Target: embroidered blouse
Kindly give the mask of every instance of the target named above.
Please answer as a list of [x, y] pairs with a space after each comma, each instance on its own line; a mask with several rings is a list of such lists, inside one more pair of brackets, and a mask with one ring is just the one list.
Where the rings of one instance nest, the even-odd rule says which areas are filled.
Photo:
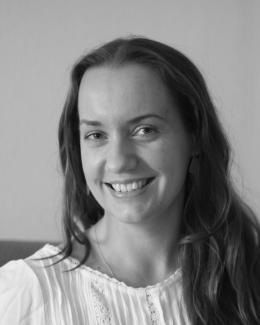
[[[181, 269], [177, 270], [165, 280], [154, 285], [137, 288], [131, 287], [122, 282], [88, 266], [83, 265], [76, 269], [71, 271], [79, 262], [71, 257], [51, 266], [51, 264], [60, 260], [61, 256], [49, 257], [58, 253], [60, 249], [48, 244], [29, 257], [23, 260], [12, 261], [0, 268], [0, 325], [36, 325], [83, 325], [87, 324], [96, 325], [124, 325], [128, 324], [135, 325], [167, 325], [190, 325], [185, 307], [183, 303]], [[38, 258], [50, 257], [46, 259], [38, 259]]]

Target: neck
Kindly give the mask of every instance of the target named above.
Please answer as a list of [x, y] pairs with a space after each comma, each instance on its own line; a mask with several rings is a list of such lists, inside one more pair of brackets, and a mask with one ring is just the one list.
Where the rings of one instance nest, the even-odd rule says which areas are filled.
[[[129, 274], [136, 275], [136, 278], [146, 279], [149, 283], [156, 283], [168, 277], [178, 266], [177, 260], [178, 252], [177, 245], [179, 237], [179, 230], [181, 211], [179, 208], [168, 216], [162, 216], [149, 220], [149, 223], [127, 223], [119, 222], [117, 218], [107, 214], [95, 225], [98, 239], [101, 250], [114, 274]], [[120, 270], [118, 267], [120, 264]]]

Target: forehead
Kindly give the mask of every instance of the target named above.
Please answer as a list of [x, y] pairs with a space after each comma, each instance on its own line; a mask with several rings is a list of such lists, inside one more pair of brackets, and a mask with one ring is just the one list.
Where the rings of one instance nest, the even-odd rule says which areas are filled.
[[173, 100], [164, 84], [154, 71], [144, 66], [136, 64], [130, 64], [119, 67], [106, 66], [91, 68], [84, 74], [80, 86], [78, 98], [78, 106], [80, 118], [86, 118], [98, 120], [114, 121], [127, 119], [139, 115], [155, 113], [166, 117], [173, 112]]

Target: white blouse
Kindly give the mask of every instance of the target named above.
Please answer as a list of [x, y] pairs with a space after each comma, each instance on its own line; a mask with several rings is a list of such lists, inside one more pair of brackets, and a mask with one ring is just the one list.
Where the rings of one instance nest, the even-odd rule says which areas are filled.
[[0, 325], [14, 325], [18, 324], [27, 325], [83, 325], [87, 324], [96, 325], [124, 325], [128, 324], [133, 325], [157, 324], [164, 325], [190, 325], [184, 305], [182, 296], [181, 273], [180, 269], [163, 281], [151, 286], [140, 288], [131, 287], [99, 271], [83, 265], [72, 271], [67, 271], [76, 266], [79, 262], [72, 258], [68, 258], [52, 266], [50, 264], [60, 259], [60, 256], [41, 260], [35, 259], [54, 255], [60, 251], [57, 247], [47, 244], [33, 255], [23, 260], [12, 261], [0, 268]]

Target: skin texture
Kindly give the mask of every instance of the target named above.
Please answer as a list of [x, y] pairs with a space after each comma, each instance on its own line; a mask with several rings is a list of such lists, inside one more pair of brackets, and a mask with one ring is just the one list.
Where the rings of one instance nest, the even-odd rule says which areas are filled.
[[[90, 190], [105, 212], [104, 217], [95, 225], [102, 250], [112, 269], [116, 270], [119, 278], [133, 285], [142, 284], [137, 281], [138, 276], [146, 279], [149, 284], [163, 279], [173, 268], [176, 263], [175, 252], [183, 204], [184, 186], [189, 160], [193, 152], [193, 144], [191, 135], [186, 131], [179, 115], [177, 108], [163, 83], [151, 69], [136, 64], [130, 64], [120, 67], [103, 66], [89, 69], [84, 75], [80, 86], [78, 102], [80, 125], [80, 139], [82, 163], [85, 178]], [[116, 194], [106, 183], [128, 182], [149, 178], [154, 178], [144, 189], [126, 194]], [[135, 280], [121, 274], [137, 274]]]

